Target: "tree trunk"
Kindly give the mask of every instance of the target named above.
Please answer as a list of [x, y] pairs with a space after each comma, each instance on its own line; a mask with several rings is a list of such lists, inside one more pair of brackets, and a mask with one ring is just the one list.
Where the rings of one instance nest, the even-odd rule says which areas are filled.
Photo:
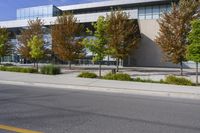
[[119, 58], [117, 58], [116, 63], [116, 72], [119, 72]]
[[55, 59], [56, 61], [54, 54], [52, 52], [51, 56], [52, 60], [52, 64], [56, 64], [56, 63]]
[[34, 59], [34, 68], [36, 65], [36, 61]]
[[196, 85], [198, 85], [198, 62], [196, 62]]
[[1, 56], [0, 58], [0, 66], [1, 64]]
[[183, 62], [181, 60], [180, 65], [180, 73], [182, 77], [183, 75]]
[[68, 61], [69, 65], [69, 69], [71, 70], [71, 61]]
[[38, 61], [36, 61], [37, 63], [37, 72], [39, 67], [38, 66]]
[[99, 62], [99, 78], [101, 78], [101, 66], [102, 62], [100, 60]]
[[108, 58], [107, 62], [108, 62], [107, 64], [109, 67], [110, 63], [110, 56], [108, 54]]

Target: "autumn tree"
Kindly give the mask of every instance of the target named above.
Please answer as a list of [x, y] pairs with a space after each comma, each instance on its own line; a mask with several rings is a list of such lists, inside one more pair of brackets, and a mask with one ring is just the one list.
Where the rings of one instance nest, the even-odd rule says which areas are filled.
[[82, 58], [84, 55], [84, 47], [81, 42], [82, 42], [82, 38], [80, 34], [83, 30], [83, 26], [82, 25], [78, 23], [77, 19], [75, 18], [73, 14], [69, 13], [66, 13], [61, 16], [58, 17], [56, 21], [54, 26], [52, 28], [52, 47], [53, 51], [61, 60], [70, 62], [69, 63], [69, 69], [71, 69], [71, 63], [73, 60]]
[[188, 36], [190, 45], [187, 48], [187, 53], [186, 55], [187, 59], [192, 61], [196, 62], [196, 83], [198, 86], [198, 63], [200, 63], [200, 20], [198, 19], [196, 20], [195, 20], [191, 22], [192, 24], [192, 29]]
[[20, 35], [18, 39], [20, 43], [19, 42], [19, 46], [18, 50], [21, 56], [26, 59], [31, 60], [33, 60], [35, 65], [35, 61], [31, 56], [30, 51], [31, 53], [31, 49], [28, 45], [28, 42], [33, 39], [34, 36], [36, 36], [41, 39], [43, 39], [44, 30], [43, 29], [44, 24], [43, 21], [37, 18], [36, 20], [29, 20], [28, 22], [28, 26], [24, 29], [22, 30]]
[[101, 65], [103, 60], [108, 53], [108, 44], [106, 31], [107, 27], [107, 22], [105, 21], [105, 17], [101, 16], [100, 16], [97, 21], [97, 22], [92, 24], [92, 25], [94, 29], [94, 33], [93, 34], [92, 30], [90, 30], [88, 29], [89, 34], [94, 36], [94, 38], [85, 38], [83, 41], [83, 43], [86, 47], [87, 48], [92, 52], [94, 56], [93, 59], [94, 62], [99, 62], [99, 77], [101, 77]]
[[136, 47], [140, 39], [140, 34], [138, 25], [136, 20], [131, 20], [128, 13], [127, 15], [127, 13], [120, 10], [113, 10], [108, 16], [107, 14], [107, 19], [106, 17], [108, 24], [107, 28], [108, 40], [109, 48], [111, 52], [111, 56], [112, 56], [117, 59], [116, 60], [117, 64], [116, 63], [117, 69], [117, 73], [118, 71], [119, 62], [120, 58], [122, 60], [128, 56]]
[[172, 3], [172, 8], [170, 12], [164, 13], [158, 21], [160, 28], [158, 35], [155, 40], [156, 42], [161, 48], [164, 53], [164, 58], [166, 61], [170, 61], [176, 64], [180, 63], [181, 75], [183, 74], [183, 61], [185, 60], [186, 54], [186, 48], [189, 43], [188, 42], [187, 36], [191, 29], [191, 25], [190, 22], [195, 19], [200, 15], [199, 12], [198, 7], [200, 6], [199, 1], [195, 0], [180, 0], [179, 5], [173, 4]]
[[35, 60], [37, 64], [37, 71], [38, 69], [38, 61], [44, 57], [44, 50], [45, 52], [44, 47], [44, 43], [43, 39], [38, 37], [39, 36], [34, 35], [36, 36], [32, 36], [34, 37], [28, 41], [28, 47], [30, 48], [30, 52], [31, 58]]
[[11, 49], [12, 51], [11, 47], [12, 49], [12, 45], [10, 44], [9, 44], [8, 40], [9, 42], [9, 34], [6, 28], [1, 28], [0, 26], [0, 65], [1, 63], [1, 58], [10, 54], [11, 54]]

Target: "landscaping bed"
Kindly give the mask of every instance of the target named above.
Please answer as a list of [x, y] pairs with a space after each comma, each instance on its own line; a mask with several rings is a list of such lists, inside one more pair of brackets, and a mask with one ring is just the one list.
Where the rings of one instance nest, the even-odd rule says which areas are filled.
[[[154, 83], [168, 84], [179, 85], [191, 86], [195, 86], [195, 84], [191, 82], [193, 81], [187, 79], [183, 77], [179, 77], [172, 75], [168, 75], [164, 80], [162, 79], [159, 81], [157, 81], [149, 79], [143, 79], [139, 77], [135, 78], [131, 78], [131, 76], [127, 74], [123, 73], [119, 73], [113, 74], [114, 73], [109, 73], [104, 76], [100, 78], [102, 79], [109, 80], [129, 81], [136, 82]], [[78, 75], [78, 77], [87, 78], [98, 78], [98, 77], [95, 73], [89, 72], [82, 72], [82, 73]]]
[[22, 67], [14, 66], [0, 66], [0, 71], [5, 71], [14, 72], [29, 73], [39, 73], [49, 75], [54, 75], [61, 74], [61, 70], [60, 67], [57, 67], [53, 65], [48, 65], [41, 67], [40, 71], [39, 71], [35, 68]]
[[10, 66], [0, 66], [0, 71], [6, 71], [15, 72], [28, 73], [38, 73], [37, 69], [33, 68], [26, 68], [22, 67]]
[[61, 74], [61, 70], [60, 67], [57, 67], [53, 65], [47, 65], [42, 67], [41, 66], [40, 73], [43, 74], [50, 75], [54, 75]]

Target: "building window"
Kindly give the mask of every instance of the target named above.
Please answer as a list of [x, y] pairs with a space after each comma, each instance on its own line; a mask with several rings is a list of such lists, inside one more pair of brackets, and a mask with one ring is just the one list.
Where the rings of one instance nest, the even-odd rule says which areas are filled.
[[29, 18], [32, 19], [34, 18], [34, 10], [30, 10], [29, 14]]
[[145, 19], [145, 7], [140, 7], [138, 12], [139, 14], [139, 19]]
[[152, 19], [153, 14], [152, 13], [152, 7], [150, 6], [151, 7], [146, 7], [146, 19]]
[[17, 18], [18, 20], [21, 19], [21, 10], [17, 10]]
[[153, 6], [153, 19], [159, 19], [160, 15], [160, 10], [159, 6]]
[[20, 15], [21, 17], [19, 18], [24, 19], [25, 19], [24, 10], [23, 8], [20, 13]]
[[25, 8], [27, 9], [24, 9], [24, 17], [25, 19], [29, 19], [30, 14], [29, 13], [29, 8]]
[[51, 5], [47, 5], [49, 6], [44, 6], [34, 7], [26, 8], [18, 9], [17, 12], [17, 19], [32, 19], [46, 17], [52, 17], [53, 15], [53, 6]]
[[163, 13], [171, 11], [171, 5], [156, 5], [158, 6], [153, 6], [139, 7], [138, 12], [138, 18], [141, 19], [159, 19], [160, 17]]
[[160, 8], [160, 15], [161, 15], [166, 12], [167, 12], [167, 6], [165, 5], [161, 5]]
[[170, 6], [172, 5], [167, 5], [167, 12], [170, 12], [172, 7]]

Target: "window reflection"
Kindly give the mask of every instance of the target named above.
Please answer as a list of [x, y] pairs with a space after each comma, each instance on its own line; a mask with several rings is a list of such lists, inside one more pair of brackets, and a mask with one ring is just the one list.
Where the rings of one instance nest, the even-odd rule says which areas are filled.
[[138, 11], [139, 13], [139, 19], [145, 19], [145, 7], [140, 7]]
[[159, 6], [153, 6], [153, 19], [159, 19], [160, 15], [160, 10]]
[[138, 18], [141, 19], [159, 19], [162, 14], [166, 12], [169, 12], [171, 10], [171, 6], [169, 5], [159, 5], [157, 6], [152, 6], [140, 7], [138, 10]]
[[[56, 7], [52, 5], [48, 5], [46, 6], [42, 6], [26, 8], [22, 8], [17, 10], [17, 19], [33, 19], [37, 18], [50, 17], [57, 16], [61, 14], [61, 10]], [[165, 12], [169, 12], [171, 10], [171, 6], [169, 5], [157, 5], [155, 6], [149, 6], [139, 7], [138, 10], [138, 19], [159, 19], [162, 13], [163, 14]], [[93, 12], [91, 10], [87, 12], [91, 12], [89, 13]], [[98, 12], [97, 10], [96, 12]]]
[[56, 7], [52, 5], [49, 5], [45, 6], [34, 7], [26, 8], [22, 8], [17, 10], [17, 19], [32, 19], [37, 18], [48, 17], [52, 17], [56, 15], [57, 16], [60, 12], [60, 10]]

